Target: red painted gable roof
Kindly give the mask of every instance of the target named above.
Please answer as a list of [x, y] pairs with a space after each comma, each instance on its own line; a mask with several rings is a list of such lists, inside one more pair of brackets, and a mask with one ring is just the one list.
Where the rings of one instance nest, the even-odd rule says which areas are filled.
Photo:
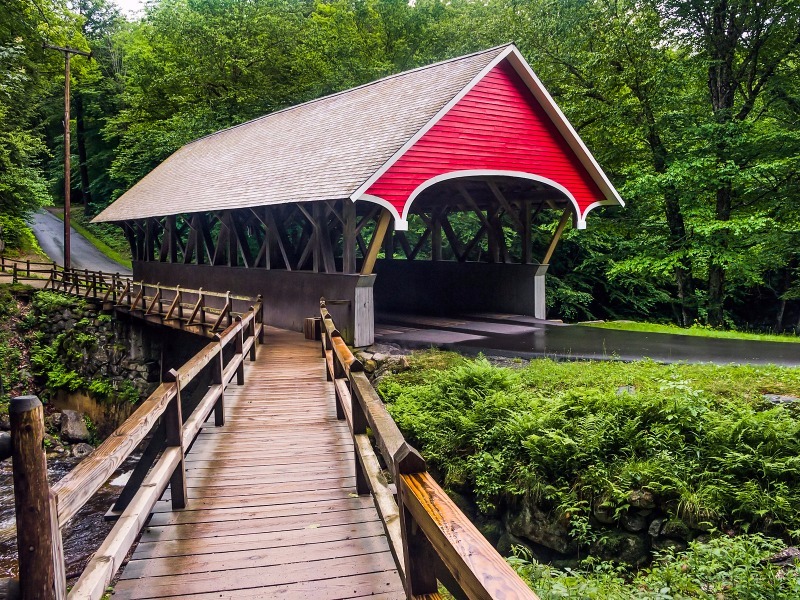
[[571, 195], [582, 216], [592, 204], [606, 199], [598, 186], [532, 93], [511, 65], [506, 60], [495, 66], [412, 146], [367, 190], [367, 194], [387, 201], [404, 217], [420, 188], [432, 179], [467, 171], [513, 172], [535, 176], [546, 183], [554, 182]]

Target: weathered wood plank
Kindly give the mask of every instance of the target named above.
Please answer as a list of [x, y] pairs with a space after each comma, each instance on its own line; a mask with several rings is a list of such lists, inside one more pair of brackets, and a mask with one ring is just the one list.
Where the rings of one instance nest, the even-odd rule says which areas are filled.
[[394, 562], [389, 551], [381, 553], [361, 556], [319, 560], [287, 565], [273, 565], [234, 570], [225, 576], [215, 572], [180, 575], [120, 581], [115, 590], [115, 600], [123, 600], [129, 598], [160, 598], [179, 595], [184, 597], [199, 593], [218, 592], [247, 588], [266, 587], [292, 583], [299, 581], [315, 581], [320, 582], [319, 588], [324, 588], [328, 580], [334, 580], [339, 577], [394, 570]]

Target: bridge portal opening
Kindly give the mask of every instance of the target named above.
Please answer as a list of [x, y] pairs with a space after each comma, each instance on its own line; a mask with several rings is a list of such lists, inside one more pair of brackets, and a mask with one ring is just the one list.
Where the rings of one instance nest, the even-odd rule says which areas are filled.
[[406, 216], [408, 230], [402, 231], [390, 226], [386, 232], [380, 259], [376, 261], [374, 292], [375, 309], [379, 319], [390, 319], [391, 313], [403, 313], [453, 316], [472, 313], [513, 313], [546, 319], [545, 275], [560, 237], [569, 222], [577, 223], [574, 201], [567, 192], [545, 178], [529, 174], [508, 175], [491, 173], [444, 177], [426, 186], [415, 196]]

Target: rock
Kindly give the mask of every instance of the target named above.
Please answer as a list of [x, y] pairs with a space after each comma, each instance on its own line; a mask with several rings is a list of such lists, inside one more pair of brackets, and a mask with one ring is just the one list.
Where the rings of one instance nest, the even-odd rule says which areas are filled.
[[682, 540], [670, 539], [657, 539], [652, 541], [652, 548], [654, 551], [665, 552], [671, 552], [673, 553], [685, 550], [688, 546], [687, 542]]
[[796, 547], [789, 547], [763, 560], [765, 561], [782, 566], [791, 566], [796, 562], [800, 561], [800, 550]]
[[65, 330], [69, 330], [73, 329], [76, 323], [76, 321], [72, 319], [69, 319], [65, 321], [64, 326]]
[[497, 547], [501, 539], [506, 532], [502, 521], [496, 519], [492, 519], [477, 523], [478, 529], [481, 533], [493, 546]]
[[800, 397], [792, 396], [788, 395], [768, 394], [764, 394], [763, 398], [769, 402], [779, 405], [784, 404], [790, 404], [800, 402]]
[[86, 442], [91, 438], [87, 427], [81, 415], [75, 411], [69, 410], [62, 411], [61, 428], [61, 438], [70, 442]]
[[497, 551], [503, 556], [511, 556], [515, 554], [514, 547], [522, 548], [522, 553], [532, 557], [533, 553], [533, 550], [525, 541], [507, 532], [505, 532], [499, 539], [496, 546]]
[[611, 503], [606, 500], [598, 500], [600, 499], [594, 501], [593, 514], [596, 520], [602, 524], [610, 525], [616, 523], [615, 508]]
[[691, 532], [688, 527], [683, 521], [676, 519], [669, 519], [664, 524], [662, 528], [661, 535], [665, 537], [687, 541], [692, 538]]
[[46, 433], [44, 436], [44, 445], [47, 451], [52, 452], [59, 453], [59, 454], [64, 452], [64, 446], [59, 438]]
[[372, 359], [379, 363], [384, 361], [387, 359], [387, 355], [382, 353], [377, 353], [373, 354]]
[[458, 507], [471, 521], [475, 521], [477, 517], [478, 511], [477, 507], [473, 501], [466, 496], [450, 488], [447, 492], [449, 496]]
[[641, 509], [652, 509], [656, 506], [654, 493], [646, 490], [632, 490], [627, 497], [627, 501], [630, 506]]
[[635, 511], [629, 511], [621, 517], [620, 522], [625, 529], [631, 532], [639, 532], [644, 530], [647, 526], [647, 522], [646, 517]]
[[364, 364], [364, 371], [369, 374], [374, 373], [377, 368], [377, 364], [375, 360], [369, 359], [371, 360], [367, 360]]
[[612, 531], [607, 533], [591, 546], [591, 554], [597, 556], [603, 560], [638, 566], [645, 564], [649, 557], [647, 544], [643, 537], [629, 533]]
[[621, 386], [617, 387], [616, 396], [620, 396], [628, 394], [629, 395], [636, 395], [636, 390], [635, 386], [629, 385]]
[[520, 511], [515, 514], [507, 514], [505, 521], [508, 532], [514, 535], [534, 542], [563, 554], [571, 554], [577, 552], [578, 544], [569, 534], [568, 521], [553, 514], [544, 512], [535, 504], [528, 501], [523, 504]]
[[373, 354], [370, 352], [361, 352], [359, 356], [359, 358], [362, 362], [365, 361], [369, 360], [373, 358]]
[[59, 411], [48, 416], [45, 421], [47, 428], [54, 431], [60, 431], [61, 427], [62, 419], [62, 415]]
[[648, 530], [648, 534], [653, 537], [657, 537], [661, 534], [661, 530], [664, 523], [665, 519], [661, 518], [655, 518], [650, 524]]
[[77, 458], [83, 458], [87, 456], [93, 452], [94, 448], [90, 445], [86, 443], [78, 443], [73, 446], [72, 451], [72, 455]]

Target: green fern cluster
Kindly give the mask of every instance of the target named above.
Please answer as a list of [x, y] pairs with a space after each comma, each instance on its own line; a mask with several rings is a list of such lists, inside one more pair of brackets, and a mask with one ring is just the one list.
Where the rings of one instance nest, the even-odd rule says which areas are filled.
[[384, 378], [379, 389], [399, 425], [445, 478], [445, 484], [472, 490], [482, 510], [490, 513], [526, 494], [546, 507], [569, 515], [578, 541], [591, 540], [587, 516], [598, 501], [624, 511], [631, 490], [647, 490], [655, 494], [661, 507], [671, 516], [701, 529], [732, 528], [738, 531], [759, 530], [782, 533], [800, 529], [800, 411], [798, 405], [774, 406], [763, 399], [763, 393], [800, 393], [800, 369], [664, 365], [649, 363], [533, 361], [523, 369], [496, 368], [484, 359], [470, 360], [437, 353], [419, 355], [412, 360], [412, 371]]

